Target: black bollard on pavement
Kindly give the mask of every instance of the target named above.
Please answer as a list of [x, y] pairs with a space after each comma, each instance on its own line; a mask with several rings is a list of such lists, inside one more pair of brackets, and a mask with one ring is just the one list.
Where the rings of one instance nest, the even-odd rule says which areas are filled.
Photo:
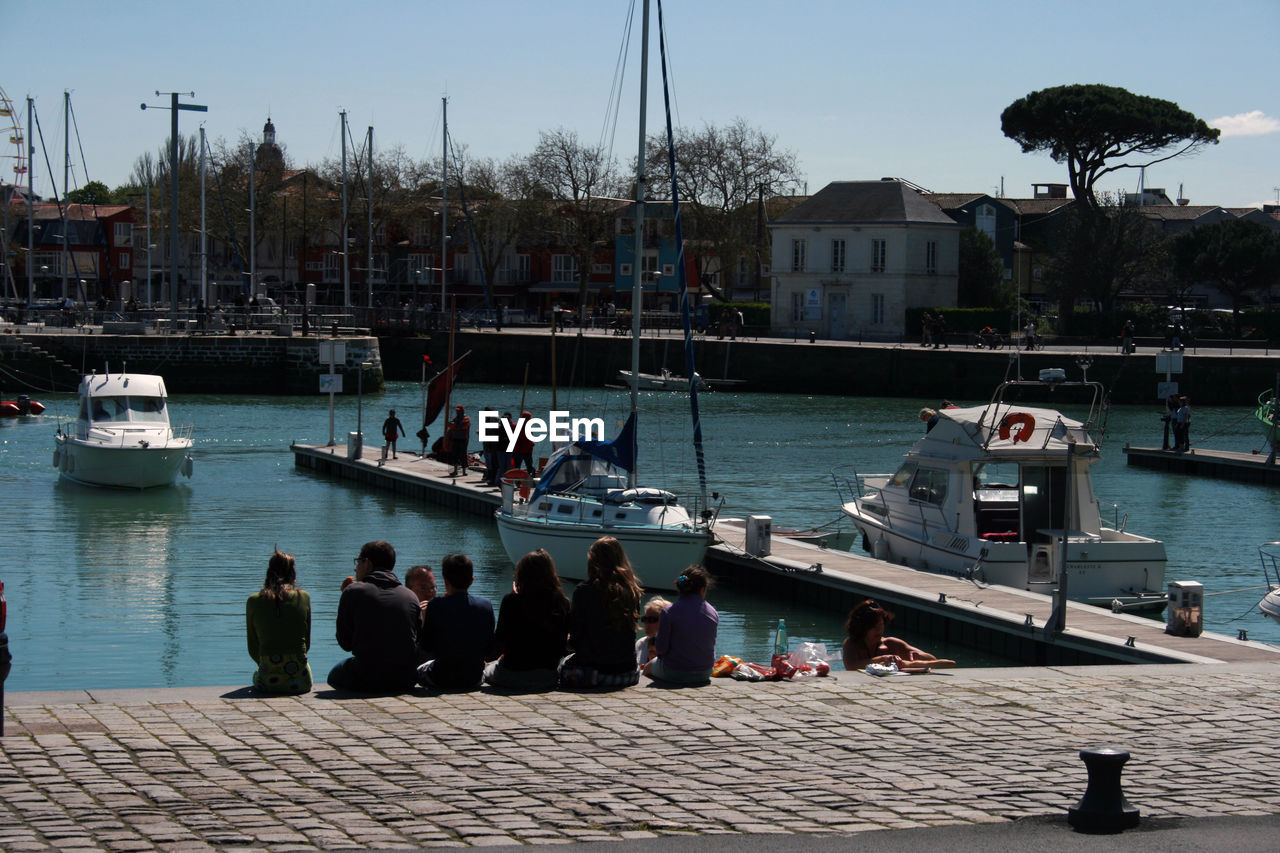
[[1079, 832], [1092, 833], [1116, 833], [1139, 826], [1140, 813], [1127, 802], [1121, 789], [1121, 771], [1130, 756], [1127, 751], [1112, 748], [1082, 749], [1079, 756], [1087, 766], [1088, 782], [1085, 794], [1076, 806], [1068, 810], [1068, 823]]

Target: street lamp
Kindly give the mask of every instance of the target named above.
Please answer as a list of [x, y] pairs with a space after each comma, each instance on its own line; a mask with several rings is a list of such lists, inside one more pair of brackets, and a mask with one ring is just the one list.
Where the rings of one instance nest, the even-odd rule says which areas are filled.
[[358, 382], [358, 413], [356, 437], [356, 441], [358, 445], [355, 458], [361, 458], [363, 451], [362, 414], [363, 378], [364, 372], [372, 367], [372, 363], [368, 362], [363, 362], [359, 365]]

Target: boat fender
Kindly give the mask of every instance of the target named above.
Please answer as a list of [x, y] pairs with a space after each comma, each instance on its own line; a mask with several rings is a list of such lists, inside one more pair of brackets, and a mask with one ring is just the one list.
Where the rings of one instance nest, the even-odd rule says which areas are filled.
[[1009, 440], [1014, 426], [1019, 426], [1018, 432], [1012, 432], [1013, 442], [1025, 442], [1029, 441], [1034, 430], [1035, 424], [1034, 418], [1031, 414], [1023, 412], [1011, 412], [1003, 417], [999, 426], [999, 437], [1003, 440]]
[[872, 554], [875, 559], [882, 560], [887, 560], [888, 556], [888, 545], [883, 535], [878, 536], [873, 545]]
[[181, 465], [181, 473], [189, 479], [192, 475], [193, 471], [193, 461], [192, 457], [188, 455], [184, 459]]
[[55, 448], [53, 455], [52, 465], [55, 469], [60, 467], [61, 461], [61, 448]]

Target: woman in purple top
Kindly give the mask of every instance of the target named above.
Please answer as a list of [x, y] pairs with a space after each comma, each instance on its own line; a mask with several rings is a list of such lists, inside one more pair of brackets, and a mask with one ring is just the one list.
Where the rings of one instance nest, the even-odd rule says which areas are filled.
[[686, 569], [677, 580], [678, 600], [660, 613], [656, 642], [656, 657], [645, 666], [645, 673], [655, 680], [683, 684], [703, 684], [709, 682], [715, 658], [714, 649], [718, 624], [718, 612], [705, 599], [711, 578], [701, 566], [695, 565]]

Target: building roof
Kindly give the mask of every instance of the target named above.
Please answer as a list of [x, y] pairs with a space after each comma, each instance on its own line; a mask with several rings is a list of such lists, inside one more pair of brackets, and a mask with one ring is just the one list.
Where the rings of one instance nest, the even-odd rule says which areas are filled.
[[1184, 206], [1172, 205], [1143, 205], [1137, 207], [1138, 212], [1147, 217], [1169, 221], [1186, 221], [1198, 219], [1208, 214], [1219, 213], [1223, 215], [1229, 215], [1225, 208], [1213, 205]]
[[791, 210], [778, 217], [774, 223], [783, 225], [806, 224], [879, 224], [922, 223], [953, 226], [957, 224], [925, 196], [897, 180], [833, 182]]
[[[71, 204], [66, 206], [67, 211], [66, 218], [70, 220], [85, 220], [106, 219], [133, 210], [129, 205], [109, 205]], [[38, 203], [33, 206], [34, 219], [39, 220], [62, 220], [62, 212], [57, 204], [47, 203]]]
[[1018, 214], [1024, 216], [1045, 215], [1056, 212], [1060, 209], [1074, 204], [1075, 200], [1071, 198], [1031, 198], [1027, 199], [1003, 198], [999, 200], [1014, 209]]

